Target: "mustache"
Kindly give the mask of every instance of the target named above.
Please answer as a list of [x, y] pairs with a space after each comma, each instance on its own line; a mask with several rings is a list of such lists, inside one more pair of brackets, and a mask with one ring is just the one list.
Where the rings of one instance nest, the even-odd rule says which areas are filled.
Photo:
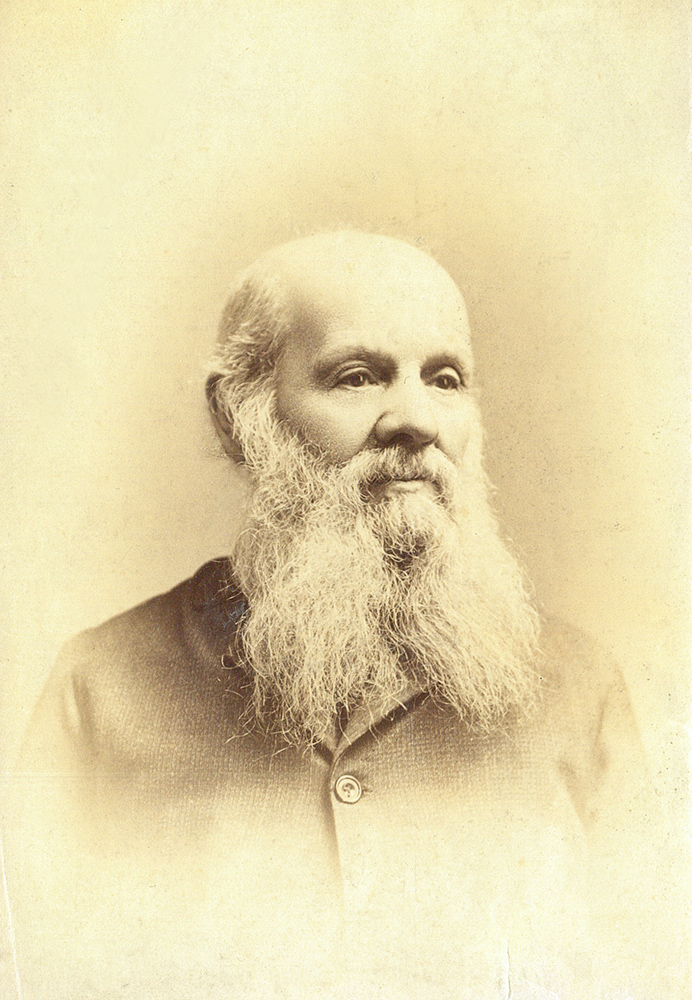
[[457, 472], [455, 465], [437, 449], [424, 452], [413, 452], [401, 445], [393, 445], [381, 450], [364, 451], [355, 456], [349, 463], [353, 472], [357, 477], [362, 492], [368, 494], [378, 487], [392, 481], [409, 481], [418, 480], [430, 482], [443, 499], [449, 499]]

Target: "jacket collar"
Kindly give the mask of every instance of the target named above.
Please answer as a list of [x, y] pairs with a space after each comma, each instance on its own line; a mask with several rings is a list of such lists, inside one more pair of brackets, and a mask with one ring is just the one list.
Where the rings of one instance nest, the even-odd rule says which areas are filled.
[[385, 721], [412, 709], [421, 700], [427, 696], [427, 692], [416, 682], [406, 680], [395, 696], [372, 698], [358, 704], [350, 714], [346, 722], [342, 727], [337, 721], [334, 736], [324, 739], [322, 743], [334, 757], [338, 757], [368, 732], [376, 731], [378, 726]]

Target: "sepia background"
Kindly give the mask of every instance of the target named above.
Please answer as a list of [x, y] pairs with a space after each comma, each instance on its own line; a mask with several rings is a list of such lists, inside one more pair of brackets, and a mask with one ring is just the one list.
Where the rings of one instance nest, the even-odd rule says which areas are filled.
[[356, 226], [421, 243], [451, 272], [467, 298], [475, 338], [491, 475], [503, 524], [531, 573], [542, 609], [576, 623], [600, 639], [624, 668], [652, 770], [671, 807], [682, 809], [689, 709], [689, 381], [688, 50], [686, 2], [661, 0], [428, 0], [223, 2], [219, 0], [63, 0], [57, 3], [11, 0], [2, 7], [3, 416], [2, 649], [2, 752], [9, 760], [61, 643], [70, 635], [177, 583], [205, 561], [231, 547], [239, 500], [232, 473], [216, 454], [202, 404], [204, 367], [233, 272], [274, 243], [323, 227]]

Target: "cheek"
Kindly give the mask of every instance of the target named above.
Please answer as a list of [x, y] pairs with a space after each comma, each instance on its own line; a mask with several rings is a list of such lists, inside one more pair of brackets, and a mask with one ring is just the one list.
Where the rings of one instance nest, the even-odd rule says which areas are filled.
[[461, 464], [469, 452], [477, 453], [480, 449], [482, 440], [482, 434], [479, 414], [474, 406], [470, 406], [468, 410], [461, 415], [457, 414], [455, 419], [448, 424], [443, 447], [456, 464]]
[[333, 406], [318, 399], [298, 404], [286, 418], [295, 431], [306, 440], [320, 447], [326, 455], [336, 461], [345, 461], [351, 458], [362, 449], [368, 440], [371, 428], [367, 414], [341, 406]]

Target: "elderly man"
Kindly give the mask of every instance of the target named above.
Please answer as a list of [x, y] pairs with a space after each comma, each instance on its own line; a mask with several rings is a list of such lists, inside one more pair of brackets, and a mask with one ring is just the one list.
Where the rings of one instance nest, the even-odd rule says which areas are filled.
[[467, 316], [461, 295], [449, 275], [419, 249], [389, 238], [348, 231], [297, 239], [266, 254], [239, 277], [225, 313], [207, 391], [212, 418], [225, 450], [249, 478], [251, 500], [232, 557], [212, 562], [174, 589], [69, 643], [38, 706], [22, 763], [32, 785], [21, 823], [23, 850], [15, 867], [30, 890], [18, 894], [18, 959], [26, 997], [454, 996], [491, 997], [613, 996], [635, 988], [644, 965], [633, 947], [619, 954], [598, 944], [616, 919], [620, 940], [631, 941], [622, 920], [636, 911], [636, 899], [614, 858], [632, 852], [628, 830], [641, 815], [640, 751], [621, 676], [584, 637], [561, 625], [539, 622], [518, 567], [500, 539], [487, 499]]

